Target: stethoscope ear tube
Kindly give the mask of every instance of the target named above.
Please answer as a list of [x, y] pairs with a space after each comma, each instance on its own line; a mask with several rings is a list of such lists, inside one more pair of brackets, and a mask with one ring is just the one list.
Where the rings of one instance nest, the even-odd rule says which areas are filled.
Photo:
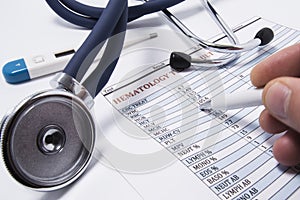
[[[89, 28], [87, 29], [92, 29], [95, 25], [102, 14], [105, 8], [99, 8], [82, 4], [82, 3], [72, 0], [46, 0], [47, 4], [51, 7], [54, 12], [62, 18], [71, 23], [79, 26]], [[128, 17], [127, 21], [130, 22], [136, 19], [145, 15], [152, 13], [174, 6], [186, 0], [148, 0], [150, 1], [145, 1], [146, 3], [140, 5], [132, 6], [128, 8]]]
[[[104, 42], [112, 36], [117, 30], [119, 25], [119, 21], [125, 21], [121, 19], [127, 16], [127, 10], [128, 12], [127, 4], [127, 0], [110, 0], [106, 8], [90, 33], [87, 38], [78, 50], [71, 59], [63, 71], [65, 73], [71, 76], [80, 82], [81, 78], [93, 61], [94, 58], [89, 58], [89, 63], [85, 62], [89, 54], [99, 45], [104, 45]], [[82, 74], [77, 74], [80, 70]], [[99, 50], [103, 47], [100, 46]]]

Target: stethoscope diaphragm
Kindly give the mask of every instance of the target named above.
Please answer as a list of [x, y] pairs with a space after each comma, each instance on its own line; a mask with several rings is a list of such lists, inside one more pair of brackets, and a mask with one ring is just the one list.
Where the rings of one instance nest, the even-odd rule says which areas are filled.
[[1, 142], [3, 159], [8, 170], [17, 181], [28, 187], [39, 190], [51, 190], [61, 188], [72, 182], [83, 173], [88, 164], [91, 159], [95, 140], [95, 130], [93, 120], [88, 108], [80, 98], [67, 91], [59, 89], [55, 89], [38, 93], [24, 100], [11, 112], [3, 119], [1, 126]]

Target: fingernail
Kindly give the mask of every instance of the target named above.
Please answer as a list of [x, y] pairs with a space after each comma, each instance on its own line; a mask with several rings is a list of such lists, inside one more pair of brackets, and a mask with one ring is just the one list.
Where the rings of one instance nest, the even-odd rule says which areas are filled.
[[289, 104], [291, 94], [291, 90], [286, 86], [278, 82], [276, 82], [272, 85], [271, 85], [266, 94], [265, 98], [265, 102], [268, 109], [274, 114], [281, 118], [287, 118], [287, 111]]

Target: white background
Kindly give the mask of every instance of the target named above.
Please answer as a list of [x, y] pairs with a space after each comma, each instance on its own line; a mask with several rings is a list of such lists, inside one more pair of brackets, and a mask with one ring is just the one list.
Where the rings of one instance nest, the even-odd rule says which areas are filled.
[[[55, 50], [73, 47], [78, 47], [90, 31], [74, 26], [60, 19], [48, 6], [44, 1], [28, 0], [24, 1], [16, 0], [10, 0], [1, 2], [0, 11], [0, 25], [1, 29], [0, 40], [0, 65], [3, 66], [6, 62], [23, 57], [26, 55], [34, 55]], [[65, 199], [81, 199], [85, 197], [93, 198], [114, 199], [142, 199], [140, 198], [150, 199], [149, 194], [154, 192], [150, 187], [148, 192], [139, 195], [132, 186], [119, 174], [98, 164], [75, 184], [65, 190], [49, 193], [38, 192], [27, 189], [15, 182], [6, 171], [2, 161], [0, 163], [0, 199], [56, 199], [60, 198]], [[276, 0], [214, 0], [212, 3], [230, 26], [232, 27], [255, 16], [259, 16], [283, 25], [300, 30], [300, 22], [299, 1], [293, 0], [288, 0], [284, 1]], [[217, 27], [202, 7], [199, 0], [186, 0], [186, 1], [170, 9], [177, 17], [181, 19], [199, 36], [206, 39], [217, 34], [219, 31]], [[1, 95], [0, 114], [1, 119], [9, 109], [13, 107], [21, 100], [27, 96], [37, 91], [49, 88], [48, 83], [52, 76], [43, 77], [26, 83], [15, 85], [11, 85], [6, 83], [1, 73], [0, 78], [0, 97]], [[169, 29], [173, 25], [168, 24], [161, 14], [157, 13], [144, 17], [129, 24], [127, 29], [133, 29], [139, 27], [161, 27]], [[82, 0], [80, 1], [97, 5], [98, 0]], [[104, 6], [105, 2], [100, 0], [100, 4]], [[185, 186], [189, 187], [193, 188], [195, 186]]]

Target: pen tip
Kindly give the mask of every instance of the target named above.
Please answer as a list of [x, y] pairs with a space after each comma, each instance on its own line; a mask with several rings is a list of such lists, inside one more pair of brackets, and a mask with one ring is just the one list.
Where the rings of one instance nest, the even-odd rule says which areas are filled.
[[200, 105], [200, 110], [206, 112], [210, 110], [211, 110], [211, 100], [208, 101]]
[[208, 112], [212, 109], [203, 108], [199, 109], [204, 112]]

